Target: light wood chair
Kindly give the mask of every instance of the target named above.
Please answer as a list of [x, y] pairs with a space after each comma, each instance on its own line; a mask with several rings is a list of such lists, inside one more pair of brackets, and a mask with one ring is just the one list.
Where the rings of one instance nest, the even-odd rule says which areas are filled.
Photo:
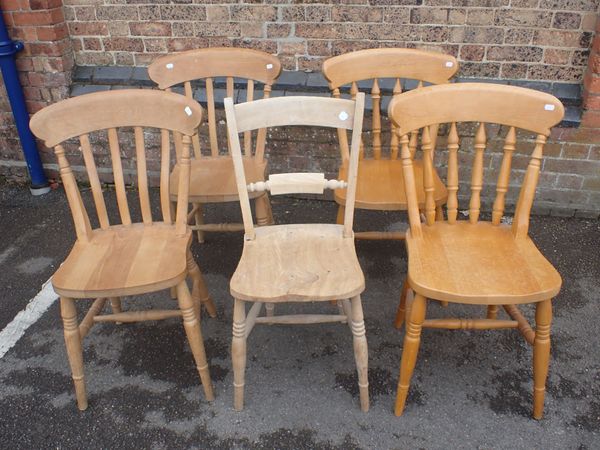
[[[235, 223], [205, 224], [203, 218], [202, 204], [233, 202], [238, 202], [238, 196], [228, 141], [218, 139], [218, 120], [215, 107], [216, 92], [214, 86], [216, 77], [226, 79], [226, 97], [235, 97], [234, 78], [246, 83], [246, 101], [253, 101], [255, 91], [255, 81], [263, 84], [263, 99], [270, 96], [272, 85], [281, 72], [281, 64], [276, 57], [257, 50], [238, 48], [205, 48], [162, 57], [153, 62], [148, 68], [149, 76], [162, 89], [170, 90], [177, 85], [183, 84], [185, 96], [194, 99], [192, 82], [203, 80], [208, 114], [208, 138], [210, 150], [210, 155], [203, 155], [199, 135], [193, 136], [194, 157], [191, 162], [191, 181], [189, 199], [193, 206], [188, 219], [196, 221], [191, 229], [196, 230], [199, 242], [204, 242], [204, 232], [225, 231], [243, 231], [243, 224]], [[266, 130], [257, 130], [253, 154], [253, 135], [249, 132], [244, 135], [244, 164], [249, 181], [255, 182], [263, 181], [267, 170], [267, 163], [264, 158]], [[251, 194], [255, 201], [257, 224], [262, 225], [273, 223], [269, 198], [265, 192]], [[175, 166], [172, 177], [170, 194], [172, 201], [176, 201], [179, 167]]]
[[[387, 79], [394, 82], [393, 97], [402, 94], [401, 79], [418, 80], [417, 88], [423, 87], [423, 83], [441, 84], [447, 83], [458, 70], [458, 61], [452, 56], [429, 51], [401, 48], [381, 48], [356, 51], [327, 59], [323, 64], [323, 73], [335, 98], [341, 98], [341, 89], [350, 83], [350, 93], [353, 99], [359, 90], [359, 84], [367, 82], [371, 83], [372, 117], [371, 135], [372, 139], [370, 157], [363, 158], [365, 151], [361, 147], [355, 208], [359, 209], [388, 211], [407, 210], [406, 194], [404, 189], [398, 141], [390, 121], [390, 142], [385, 144], [382, 134], [382, 124], [381, 111], [382, 104], [381, 79]], [[339, 168], [339, 179], [347, 179], [349, 153], [346, 130], [338, 129], [338, 137], [343, 165]], [[404, 232], [365, 231], [354, 233], [357, 239], [404, 239]], [[447, 190], [434, 170], [434, 199], [439, 213], [447, 198]], [[423, 162], [419, 159], [414, 160], [415, 176], [418, 182], [417, 196], [419, 203], [423, 204], [425, 195], [420, 182], [423, 176]], [[339, 204], [338, 223], [342, 223], [347, 193], [343, 190], [335, 190], [335, 200]], [[417, 131], [411, 134], [410, 145], [411, 153], [414, 158], [417, 147]], [[432, 140], [434, 148], [437, 135], [437, 126], [432, 131]]]
[[[352, 330], [359, 386], [361, 409], [366, 412], [369, 406], [367, 370], [368, 353], [360, 294], [364, 289], [364, 278], [355, 251], [352, 227], [358, 156], [364, 105], [364, 94], [358, 94], [355, 101], [312, 97], [283, 97], [234, 105], [230, 97], [225, 100], [227, 122], [245, 230], [243, 254], [230, 283], [230, 292], [235, 299], [232, 350], [234, 377], [235, 410], [242, 410], [244, 399], [244, 378], [246, 359], [246, 342], [254, 324], [302, 324], [336, 322], [347, 322]], [[320, 173], [295, 173], [271, 175], [267, 181], [247, 184], [238, 134], [260, 128], [288, 125], [317, 126], [353, 130], [347, 183], [334, 180], [327, 180]], [[344, 188], [348, 190], [344, 225], [328, 224], [302, 224], [278, 225], [255, 228], [252, 221], [248, 193], [270, 191], [272, 195], [295, 193], [322, 194], [325, 188], [331, 189]], [[274, 315], [274, 304], [287, 302], [333, 301], [338, 301], [339, 315]], [[266, 307], [266, 317], [259, 317], [263, 302]], [[247, 315], [245, 309], [246, 302], [254, 302]]]
[[[77, 239], [69, 255], [52, 277], [52, 284], [60, 300], [67, 352], [72, 372], [79, 410], [85, 410], [88, 405], [84, 379], [82, 341], [96, 322], [132, 322], [181, 317], [202, 383], [207, 401], [214, 398], [199, 321], [200, 303], [204, 304], [213, 316], [215, 311], [199, 269], [190, 252], [191, 232], [187, 225], [187, 197], [189, 182], [191, 140], [202, 117], [202, 107], [177, 94], [145, 90], [122, 90], [90, 94], [69, 99], [44, 108], [31, 118], [31, 130], [49, 147], [55, 150], [62, 180], [73, 218]], [[105, 135], [105, 129], [107, 133], [121, 224], [110, 224], [91, 144], [96, 134]], [[124, 172], [120, 154], [118, 129], [122, 131], [123, 127], [134, 128], [138, 188], [142, 223], [133, 223], [126, 195]], [[162, 221], [155, 221], [152, 216], [149, 196], [144, 128], [160, 129], [160, 176]], [[93, 228], [65, 152], [65, 141], [78, 137], [100, 227]], [[121, 297], [153, 292], [175, 287], [180, 309], [174, 310], [121, 311]], [[172, 213], [169, 197], [171, 133], [178, 144], [180, 171], [177, 210]], [[75, 299], [95, 298], [82, 321], [78, 325]], [[112, 304], [113, 314], [101, 315], [107, 299]], [[188, 276], [193, 280], [193, 289], [191, 295], [185, 282]]]
[[[405, 305], [401, 303], [399, 310], [407, 309], [406, 326], [395, 411], [396, 415], [402, 415], [419, 346], [422, 328], [479, 329], [517, 328], [533, 348], [533, 417], [542, 418], [546, 378], [549, 364], [550, 348], [551, 299], [559, 293], [562, 278], [540, 252], [528, 235], [529, 218], [540, 170], [543, 148], [551, 128], [562, 120], [564, 110], [560, 101], [551, 95], [519, 87], [472, 83], [428, 87], [396, 97], [389, 106], [389, 116], [396, 126], [401, 148], [405, 188], [407, 195], [410, 228], [406, 237], [408, 256], [408, 288], [415, 293]], [[508, 128], [496, 185], [496, 192], [491, 221], [480, 221], [480, 215], [486, 141], [486, 123], [500, 124]], [[506, 195], [509, 186], [511, 163], [516, 143], [516, 128], [537, 134], [511, 226], [502, 222]], [[438, 220], [434, 195], [433, 172], [434, 151], [431, 144], [430, 125], [450, 123], [448, 138], [447, 220]], [[459, 141], [457, 126], [459, 122], [479, 122], [474, 141], [473, 164], [470, 171], [471, 187], [468, 220], [457, 220], [459, 177], [458, 157]], [[453, 318], [425, 320], [427, 299], [466, 304], [487, 305], [487, 319], [463, 319]], [[417, 181], [410, 151], [410, 132], [422, 129], [425, 205], [420, 209], [417, 194]], [[536, 302], [535, 332], [516, 305]], [[497, 320], [497, 312], [500, 304], [512, 320]], [[420, 212], [424, 213], [426, 222], [421, 224]]]

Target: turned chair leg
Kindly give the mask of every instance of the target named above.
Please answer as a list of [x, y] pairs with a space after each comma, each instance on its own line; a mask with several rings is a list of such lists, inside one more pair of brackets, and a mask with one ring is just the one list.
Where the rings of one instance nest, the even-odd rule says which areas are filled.
[[[122, 305], [121, 298], [119, 297], [111, 297], [110, 299], [111, 309], [113, 314], [121, 313], [122, 311]], [[118, 325], [122, 324], [122, 322], [114, 322]]]
[[201, 272], [190, 250], [187, 251], [187, 265], [188, 275], [192, 280], [193, 284], [192, 291], [192, 297], [196, 305], [196, 312], [200, 318], [200, 309], [201, 305], [205, 307], [211, 318], [216, 317], [216, 308], [208, 292]]
[[400, 367], [400, 374], [398, 384], [395, 411], [396, 416], [400, 416], [404, 410], [411, 378], [414, 370], [420, 344], [420, 337], [423, 322], [425, 318], [426, 308], [426, 298], [419, 294], [415, 294], [415, 297], [410, 308], [410, 313], [406, 329]]
[[265, 303], [266, 316], [269, 317], [274, 317], [275, 304], [273, 303]]
[[341, 205], [339, 205], [338, 208], [336, 222], [338, 225], [342, 225], [344, 222], [345, 210], [345, 206]]
[[82, 345], [81, 338], [77, 321], [77, 312], [74, 300], [66, 297], [60, 297], [61, 315], [64, 328], [64, 334], [67, 354], [72, 373], [72, 377], [75, 388], [77, 404], [79, 410], [85, 410], [88, 406], [84, 375]]
[[369, 409], [368, 372], [368, 351], [362, 306], [360, 296], [356, 296], [351, 299], [351, 318], [352, 322], [351, 327], [353, 338], [354, 353], [358, 375], [358, 381], [360, 396], [361, 410], [366, 413]]
[[[193, 203], [193, 207], [196, 208], [194, 215], [195, 224], [198, 226], [198, 225], [202, 225], [204, 224], [203, 213], [202, 204], [200, 203]], [[197, 230], [197, 238], [199, 243], [204, 243], [204, 232], [201, 230]]]
[[552, 316], [552, 308], [551, 299], [537, 303], [535, 319], [536, 321], [536, 327], [533, 351], [533, 373], [534, 381], [533, 404], [533, 417], [538, 420], [542, 418], [544, 406], [545, 386], [548, 373], [550, 358], [550, 331]]
[[241, 411], [244, 406], [244, 386], [246, 359], [246, 322], [245, 303], [241, 300], [235, 299], [233, 318], [232, 358], [232, 362], [234, 375], [234, 407], [236, 411]]
[[270, 201], [268, 196], [269, 195], [265, 194], [255, 199], [256, 217], [258, 226], [272, 225], [274, 222], [272, 214], [272, 210]]
[[394, 325], [396, 329], [400, 329], [405, 319], [406, 315], [406, 299], [409, 287], [407, 278], [405, 278], [403, 284], [399, 303], [396, 314]]
[[199, 320], [194, 308], [194, 301], [184, 280], [177, 285], [177, 294], [179, 306], [183, 316], [183, 324], [188, 340], [200, 377], [206, 398], [209, 402], [214, 400], [214, 394], [208, 366], [204, 344]]
[[489, 319], [497, 319], [498, 305], [488, 305], [487, 308], [487, 314], [486, 318]]

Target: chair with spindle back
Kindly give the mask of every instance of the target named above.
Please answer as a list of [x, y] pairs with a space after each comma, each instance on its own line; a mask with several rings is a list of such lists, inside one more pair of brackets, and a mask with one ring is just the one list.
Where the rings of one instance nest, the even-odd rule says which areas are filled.
[[[385, 144], [382, 134], [381, 108], [383, 99], [380, 84], [381, 78], [394, 82], [392, 93], [393, 97], [400, 95], [402, 91], [401, 79], [418, 81], [417, 88], [423, 87], [423, 83], [441, 84], [448, 82], [458, 69], [458, 63], [453, 56], [428, 51], [400, 48], [383, 48], [356, 51], [327, 59], [323, 64], [323, 73], [335, 98], [341, 98], [341, 89], [350, 83], [350, 93], [353, 99], [359, 90], [359, 82], [372, 81], [370, 94], [372, 101], [372, 127], [370, 131], [372, 139], [370, 157], [363, 159], [363, 148], [361, 152], [355, 208], [361, 209], [387, 211], [407, 210], [407, 201], [404, 189], [398, 141], [390, 121], [390, 142]], [[339, 173], [340, 180], [346, 178], [349, 157], [347, 136], [345, 130], [339, 129], [338, 136], [342, 161]], [[388, 232], [369, 231], [354, 233], [357, 239], [404, 239], [404, 232]], [[447, 197], [447, 191], [435, 171], [434, 173], [434, 197], [439, 215]], [[414, 165], [417, 182], [417, 194], [420, 205], [424, 201], [425, 195], [421, 182], [423, 174], [421, 159], [415, 159]], [[339, 205], [338, 224], [343, 219], [346, 198], [344, 190], [336, 190], [335, 199]], [[411, 134], [410, 144], [411, 154], [416, 156], [418, 129]], [[434, 146], [437, 135], [437, 127], [431, 135]], [[384, 156], [387, 149], [388, 157]]]
[[[407, 305], [406, 331], [401, 363], [395, 412], [398, 416], [403, 412], [419, 346], [422, 328], [473, 329], [517, 328], [533, 348], [533, 415], [537, 420], [542, 417], [546, 381], [550, 352], [551, 299], [559, 293], [562, 278], [528, 237], [529, 218], [539, 174], [544, 145], [552, 127], [561, 121], [564, 111], [561, 102], [551, 95], [519, 87], [472, 83], [428, 87], [393, 98], [389, 108], [389, 117], [394, 122], [401, 146], [404, 180], [407, 196], [410, 227], [406, 237], [408, 256], [408, 283], [415, 296]], [[486, 142], [486, 123], [508, 127], [504, 143], [502, 161], [499, 168], [491, 221], [480, 221], [481, 200]], [[437, 218], [432, 179], [434, 153], [428, 128], [435, 124], [450, 124], [447, 142], [448, 160], [447, 187], [448, 191], [447, 220]], [[517, 128], [537, 134], [514, 214], [512, 225], [502, 223], [507, 193], [510, 183], [511, 162], [516, 143]], [[468, 220], [457, 220], [459, 180], [459, 140], [457, 122], [479, 122], [475, 136], [468, 214]], [[463, 319], [453, 318], [425, 320], [427, 298], [454, 303], [487, 305], [487, 319]], [[416, 178], [411, 156], [409, 134], [423, 127], [422, 144], [424, 156], [425, 205], [420, 207], [416, 190]], [[535, 332], [516, 305], [536, 302]], [[497, 320], [497, 309], [501, 305], [511, 320]], [[420, 212], [424, 212], [426, 223], [421, 223]]]
[[[356, 256], [352, 226], [358, 157], [364, 105], [364, 94], [358, 94], [355, 101], [313, 97], [282, 97], [234, 105], [230, 98], [225, 99], [226, 116], [245, 231], [243, 254], [230, 283], [230, 291], [235, 300], [234, 307], [232, 353], [234, 376], [235, 410], [243, 409], [246, 354], [246, 340], [255, 324], [297, 324], [347, 322], [352, 330], [362, 411], [368, 411], [367, 346], [360, 294], [364, 289], [364, 277]], [[243, 166], [239, 134], [260, 128], [289, 125], [315, 126], [353, 130], [347, 183], [334, 180], [326, 180], [322, 173], [295, 173], [270, 175], [266, 182], [249, 183]], [[248, 193], [270, 191], [272, 195], [292, 193], [322, 194], [325, 189], [344, 188], [348, 190], [344, 224], [296, 224], [253, 227]], [[275, 315], [271, 306], [277, 303], [290, 302], [328, 301], [337, 301], [341, 313], [337, 315]], [[267, 312], [265, 317], [258, 317], [264, 302]], [[246, 316], [245, 305], [248, 301], [254, 303]]]
[[[196, 221], [192, 229], [197, 230], [198, 242], [204, 242], [204, 232], [217, 231], [243, 231], [243, 223], [205, 224], [203, 218], [202, 204], [232, 202], [237, 202], [238, 198], [232, 161], [229, 152], [229, 143], [223, 139], [219, 140], [217, 132], [218, 124], [215, 107], [216, 99], [215, 78], [226, 78], [226, 97], [234, 97], [234, 78], [243, 79], [246, 83], [246, 101], [254, 100], [255, 82], [263, 83], [263, 99], [270, 96], [272, 85], [281, 72], [281, 64], [276, 57], [260, 51], [241, 48], [208, 48], [188, 51], [162, 57], [153, 62], [148, 68], [149, 76], [162, 89], [170, 90], [183, 83], [185, 95], [189, 98], [194, 98], [193, 82], [203, 80], [208, 114], [208, 135], [210, 155], [202, 155], [200, 138], [196, 135], [193, 139], [194, 157], [191, 163], [191, 181], [189, 197], [192, 209], [188, 217]], [[253, 135], [249, 132], [244, 135], [244, 162], [250, 181], [255, 182], [263, 181], [267, 170], [267, 164], [264, 158], [266, 130], [257, 130], [253, 152]], [[255, 201], [257, 222], [260, 226], [273, 223], [268, 195], [263, 192], [251, 194]], [[175, 202], [179, 170], [176, 165], [172, 176], [171, 197]]]
[[[36, 113], [31, 120], [31, 130], [49, 147], [55, 149], [62, 180], [73, 218], [77, 239], [69, 255], [52, 277], [53, 288], [59, 294], [68, 357], [72, 371], [78, 407], [83, 411], [88, 405], [84, 380], [82, 342], [94, 323], [110, 321], [120, 323], [181, 317], [203, 386], [206, 398], [210, 401], [214, 398], [199, 321], [200, 301], [204, 301], [213, 315], [214, 307], [208, 296], [201, 273], [190, 252], [192, 233], [187, 224], [187, 217], [191, 138], [195, 133], [202, 116], [202, 108], [196, 103], [176, 94], [145, 90], [122, 90], [84, 95], [53, 104]], [[118, 131], [134, 129], [138, 187], [142, 222], [134, 223], [126, 194], [124, 172], [120, 154]], [[102, 140], [107, 133], [121, 225], [110, 223], [91, 143], [97, 138]], [[160, 192], [162, 221], [155, 221], [152, 216], [148, 186], [147, 157], [144, 136], [144, 129], [159, 129], [161, 138], [160, 161]], [[99, 228], [93, 228], [65, 153], [64, 142], [78, 137], [91, 189], [99, 224]], [[154, 292], [176, 287], [179, 310], [120, 311], [120, 297]], [[176, 214], [172, 215], [169, 195], [169, 181], [171, 154], [171, 134], [180, 147], [180, 174]], [[74, 299], [96, 298], [81, 323], [77, 324], [77, 311]], [[113, 314], [101, 315], [107, 299], [113, 300]], [[185, 282], [188, 276], [193, 280], [193, 289], [191, 295]]]

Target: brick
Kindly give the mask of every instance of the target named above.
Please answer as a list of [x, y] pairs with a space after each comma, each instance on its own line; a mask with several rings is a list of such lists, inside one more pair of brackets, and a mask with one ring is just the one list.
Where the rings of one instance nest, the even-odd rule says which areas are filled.
[[278, 6], [278, 13], [281, 17], [284, 22], [304, 22], [306, 18], [305, 14], [305, 10], [303, 6]]
[[277, 12], [276, 8], [272, 6], [254, 5], [234, 5], [230, 7], [231, 20], [236, 21], [275, 21], [277, 18]]
[[145, 21], [157, 21], [161, 19], [160, 5], [140, 5], [138, 8], [139, 19]]
[[206, 8], [201, 5], [184, 5], [177, 4], [173, 5], [160, 5], [161, 20], [199, 21], [206, 21]]
[[194, 49], [197, 48], [208, 47], [209, 43], [208, 39], [204, 38], [192, 38], [188, 37], [186, 38], [172, 38], [167, 40], [167, 50], [170, 52], [176, 52]]
[[543, 52], [542, 48], [522, 46], [520, 47], [512, 46], [490, 46], [487, 51], [487, 59], [490, 61], [515, 61], [534, 62], [538, 62], [542, 60]]
[[[316, 39], [334, 39], [345, 38], [343, 25], [339, 24], [333, 24], [325, 26], [316, 24], [304, 23], [297, 23], [295, 33], [296, 36]], [[351, 36], [347, 36], [347, 38], [352, 38]]]
[[131, 34], [135, 36], [171, 36], [171, 24], [164, 22], [130, 22], [129, 26]]
[[600, 161], [569, 160], [547, 158], [544, 163], [544, 170], [552, 172], [572, 174], [582, 175], [583, 176], [588, 175], [596, 176], [600, 171]]
[[494, 21], [494, 10], [484, 9], [469, 9], [467, 12], [466, 23], [469, 25], [493, 25]]
[[582, 18], [581, 27], [583, 31], [595, 31], [597, 19], [597, 14], [593, 13], [586, 13]]
[[287, 37], [291, 36], [292, 28], [291, 24], [269, 23], [267, 25], [267, 37], [271, 37], [278, 38]]
[[585, 109], [594, 110], [600, 110], [600, 94], [595, 95], [588, 92], [584, 91], [583, 97], [583, 101], [582, 105]]
[[504, 30], [498, 28], [480, 27], [454, 27], [450, 33], [449, 42], [464, 43], [498, 44], [502, 44], [504, 37]]
[[57, 41], [62, 39], [68, 36], [68, 30], [66, 24], [62, 23], [54, 26], [44, 27], [37, 27], [36, 31], [38, 39], [42, 41]]
[[96, 8], [91, 6], [79, 6], [72, 9], [78, 21], [94, 21], [97, 19], [96, 12]]
[[167, 52], [167, 48], [166, 39], [162, 38], [144, 38], [143, 41], [144, 47], [144, 51], [149, 52], [160, 53]]
[[387, 7], [384, 9], [383, 18], [384, 22], [399, 24], [405, 24], [410, 22], [410, 9], [403, 7]]
[[588, 157], [590, 148], [589, 145], [585, 144], [568, 143], [563, 146], [561, 157], [567, 159], [587, 159]]
[[596, 128], [600, 128], [600, 111], [585, 111], [582, 117], [581, 121], [581, 125], [585, 127]]
[[557, 47], [580, 47], [583, 38], [585, 38], [584, 33], [571, 31], [542, 30], [536, 30], [534, 37], [533, 43], [537, 45], [545, 45]]
[[448, 17], [448, 9], [444, 8], [427, 8], [424, 7], [420, 8], [415, 8], [411, 9], [410, 22], [416, 24], [446, 24]]
[[136, 21], [139, 19], [138, 8], [137, 6], [124, 6], [118, 5], [102, 6], [98, 5], [95, 9], [97, 20], [132, 20]]
[[124, 51], [139, 52], [143, 52], [144, 50], [143, 40], [141, 38], [121, 37], [117, 37], [113, 38], [107, 38], [103, 39], [104, 47], [106, 51]]
[[495, 17], [495, 24], [502, 26], [528, 26], [541, 28], [550, 26], [552, 22], [552, 11], [545, 11], [511, 8], [507, 9], [498, 10]]
[[600, 94], [600, 75], [587, 71], [584, 76], [583, 84], [585, 91], [595, 94]]
[[381, 22], [383, 19], [383, 8], [371, 6], [364, 7], [360, 6], [334, 6], [331, 10], [331, 20], [335, 22]]
[[108, 30], [106, 22], [75, 22], [68, 25], [69, 29], [69, 33], [74, 36], [93, 35], [108, 35]]
[[556, 12], [552, 24], [553, 28], [564, 29], [579, 29], [581, 22], [581, 15], [577, 13], [563, 12]]
[[230, 9], [226, 6], [208, 5], [207, 4], [206, 9], [207, 21], [213, 21], [222, 22], [229, 21], [230, 17], [229, 10]]
[[332, 46], [330, 41], [320, 40], [308, 40], [306, 43], [307, 48], [306, 51], [308, 55], [313, 56], [332, 56]]
[[520, 28], [507, 28], [505, 35], [505, 44], [531, 44], [533, 39], [534, 31], [530, 29]]
[[82, 39], [83, 49], [85, 50], [96, 51], [100, 51], [104, 50], [101, 39], [93, 37], [94, 38], [84, 38]]
[[501, 78], [506, 79], [522, 79], [527, 76], [528, 64], [512, 63], [503, 63], [501, 66]]
[[485, 47], [481, 45], [462, 45], [460, 51], [460, 56], [461, 60], [470, 61], [482, 61], [485, 54]]
[[299, 41], [297, 42], [278, 42], [278, 54], [287, 55], [292, 55], [296, 56], [301, 55], [306, 55], [306, 41]]
[[580, 79], [583, 71], [583, 68], [548, 65], [533, 65], [529, 67], [528, 74], [528, 79], [541, 80], [559, 80], [565, 82], [576, 81]]
[[240, 30], [240, 24], [236, 23], [213, 23], [195, 23], [195, 32], [196, 36], [227, 37], [238, 37], [241, 35]]
[[240, 32], [242, 37], [247, 38], [260, 38], [264, 37], [264, 28], [262, 22], [244, 22], [240, 24]]
[[306, 21], [314, 23], [327, 22], [331, 22], [331, 8], [328, 6], [306, 6], [305, 11]]
[[571, 60], [571, 65], [576, 66], [586, 66], [588, 65], [589, 57], [590, 53], [589, 50], [577, 50], [573, 52], [573, 56]]
[[564, 50], [551, 48], [546, 48], [544, 51], [544, 55], [543, 62], [547, 64], [562, 65], [568, 64], [570, 60], [572, 55], [572, 51], [568, 50]]

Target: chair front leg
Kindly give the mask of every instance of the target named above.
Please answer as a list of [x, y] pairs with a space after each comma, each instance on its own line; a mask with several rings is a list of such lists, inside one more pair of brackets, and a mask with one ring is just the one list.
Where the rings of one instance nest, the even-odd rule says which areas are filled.
[[425, 318], [426, 308], [426, 297], [416, 293], [411, 306], [406, 329], [402, 354], [395, 409], [396, 416], [400, 416], [404, 410], [411, 378], [413, 373], [420, 344], [420, 338], [423, 322]]
[[177, 285], [177, 295], [179, 306], [182, 312], [183, 318], [183, 324], [194, 359], [198, 370], [205, 394], [207, 400], [210, 401], [214, 400], [214, 394], [208, 366], [202, 334], [199, 320], [195, 310], [194, 301], [184, 280]]
[[359, 391], [360, 395], [361, 410], [366, 413], [369, 409], [368, 374], [368, 350], [364, 320], [361, 300], [360, 296], [356, 296], [351, 299], [351, 319], [352, 321], [351, 328], [353, 336], [353, 342], [354, 352], [358, 376]]
[[82, 345], [81, 338], [77, 321], [77, 312], [74, 300], [72, 298], [60, 297], [61, 315], [64, 328], [64, 334], [67, 354], [72, 373], [72, 376], [75, 388], [77, 404], [79, 410], [85, 410], [88, 406], [84, 375]]
[[533, 371], [534, 381], [533, 404], [533, 418], [540, 420], [543, 415], [546, 381], [548, 373], [550, 357], [550, 331], [552, 316], [552, 308], [551, 299], [537, 303], [536, 309], [536, 327], [533, 351]]
[[[204, 224], [202, 204], [200, 203], [193, 203], [193, 208], [195, 208], [194, 218], [195, 222], [195, 225], [199, 226]], [[197, 230], [197, 238], [199, 243], [204, 243], [204, 232], [201, 230]]]
[[406, 300], [407, 294], [409, 289], [408, 278], [406, 277], [403, 284], [399, 303], [396, 314], [394, 325], [396, 329], [400, 329], [405, 319], [406, 315]]
[[488, 305], [487, 308], [487, 313], [486, 318], [489, 319], [497, 319], [498, 305]]
[[216, 308], [208, 292], [200, 269], [193, 256], [190, 250], [188, 248], [187, 257], [187, 265], [188, 275], [192, 280], [193, 284], [192, 291], [192, 297], [196, 305], [196, 312], [200, 318], [200, 306], [203, 305], [212, 318], [216, 317]]
[[[111, 309], [113, 314], [121, 313], [122, 311], [122, 305], [121, 298], [119, 297], [111, 297], [110, 299]], [[122, 324], [122, 322], [114, 322], [118, 325]]]
[[274, 220], [272, 214], [272, 210], [270, 201], [268, 196], [265, 192], [265, 194], [260, 196], [255, 199], [255, 205], [257, 225], [260, 226], [270, 225], [274, 224]]
[[245, 303], [241, 300], [235, 298], [233, 318], [232, 358], [232, 362], [234, 375], [234, 407], [236, 411], [241, 411], [244, 406], [244, 393], [246, 357], [246, 342], [247, 338], [246, 333], [246, 320]]
[[343, 225], [344, 223], [345, 210], [345, 206], [341, 205], [339, 205], [338, 208], [336, 220], [336, 223], [339, 225]]

